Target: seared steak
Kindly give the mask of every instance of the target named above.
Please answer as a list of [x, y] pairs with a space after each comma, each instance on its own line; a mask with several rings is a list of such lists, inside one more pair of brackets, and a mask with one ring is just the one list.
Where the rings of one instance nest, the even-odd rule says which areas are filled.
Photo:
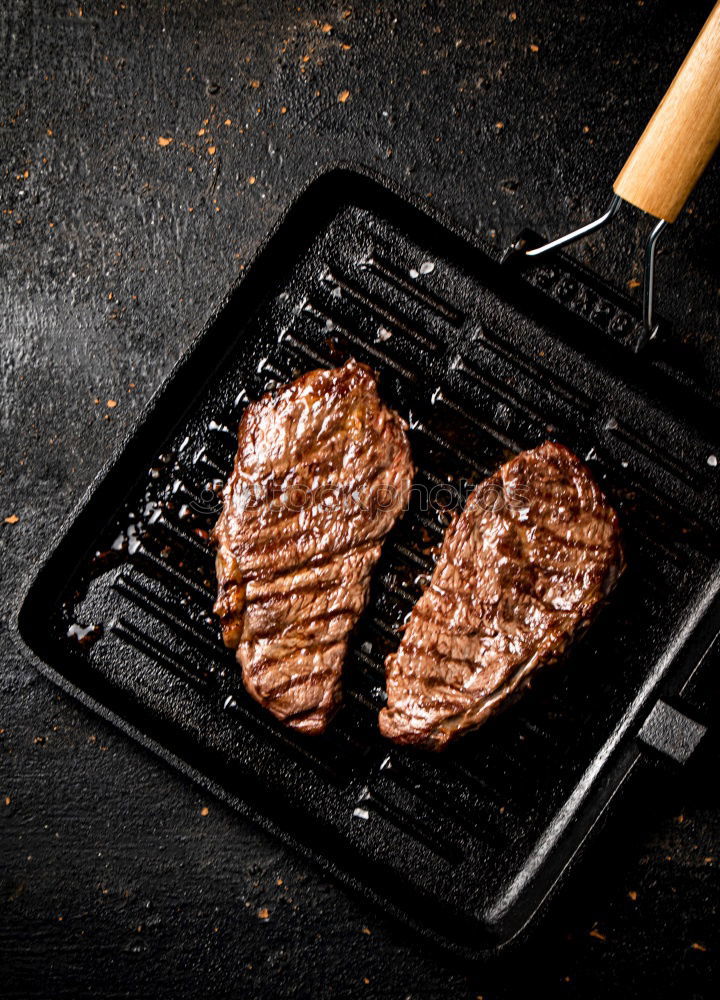
[[213, 533], [217, 546], [216, 568], [219, 587], [214, 611], [220, 617], [225, 644], [236, 649], [246, 691], [286, 724], [304, 732], [322, 732], [341, 700], [340, 676], [349, 633], [365, 606], [371, 570], [379, 557], [382, 541], [407, 503], [414, 473], [403, 420], [379, 400], [374, 373], [367, 367], [352, 360], [339, 369], [313, 371], [247, 407], [239, 426], [236, 463], [224, 491], [224, 507]]
[[558, 658], [616, 581], [623, 564], [617, 518], [583, 463], [562, 445], [550, 442], [515, 457], [473, 491], [464, 510], [449, 527], [430, 583], [411, 613], [397, 652], [386, 659], [388, 706], [379, 714], [382, 734], [396, 741], [438, 750], [466, 730], [478, 727], [526, 684], [537, 669]]

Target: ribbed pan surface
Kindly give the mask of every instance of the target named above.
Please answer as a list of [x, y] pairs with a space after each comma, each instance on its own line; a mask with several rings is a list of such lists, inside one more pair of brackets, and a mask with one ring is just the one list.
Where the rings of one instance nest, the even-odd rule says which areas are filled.
[[[500, 265], [459, 235], [368, 178], [342, 170], [326, 175], [305, 192], [211, 322], [51, 554], [28, 592], [19, 620], [20, 634], [52, 676], [229, 800], [440, 941], [474, 954], [502, 945], [527, 923], [637, 756], [635, 734], [660, 692], [678, 687], [703, 649], [718, 579], [718, 441], [669, 413], [658, 378], [635, 388], [622, 375], [645, 370], [631, 350], [640, 326], [622, 301], [592, 289], [559, 261], [525, 276], [510, 264]], [[368, 609], [354, 634], [346, 664], [345, 707], [324, 737], [301, 737], [283, 728], [246, 696], [211, 612], [215, 582], [207, 536], [219, 509], [216, 493], [232, 466], [236, 426], [247, 401], [313, 367], [339, 365], [352, 355], [380, 372], [382, 397], [407, 418], [418, 475], [413, 507], [387, 540]], [[384, 657], [398, 644], [398, 629], [420, 592], [443, 534], [451, 494], [483, 479], [512, 453], [538, 444], [553, 436], [584, 457], [621, 516], [629, 568], [612, 599], [563, 667], [549, 672], [521, 702], [443, 755], [394, 748], [378, 736], [376, 718], [384, 698]]]

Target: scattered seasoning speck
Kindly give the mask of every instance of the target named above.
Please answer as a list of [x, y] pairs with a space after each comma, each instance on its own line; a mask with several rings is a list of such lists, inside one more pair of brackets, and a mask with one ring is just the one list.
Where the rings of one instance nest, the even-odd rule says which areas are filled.
[[226, 126], [230, 126], [232, 124], [232, 120], [229, 118], [227, 118], [224, 122], [224, 123]]
[[627, 287], [631, 289], [632, 289], [636, 288], [640, 286], [640, 281], [636, 279], [632, 279], [627, 282]]
[[4, 522], [11, 525], [18, 523], [20, 517], [14, 514], [5, 517]]
[[529, 46], [530, 51], [536, 54], [539, 50], [539, 46], [536, 44], [532, 44], [532, 42]]
[[606, 936], [600, 932], [597, 928], [593, 928], [589, 933], [592, 937], [602, 941], [606, 941]]
[[634, 890], [632, 890], [628, 892], [628, 894], [629, 898], [633, 901], [637, 900], [638, 893]]
[[106, 404], [108, 408], [112, 409], [115, 408], [118, 404], [116, 400], [112, 399], [108, 399]]
[[201, 816], [207, 816], [209, 813], [209, 807], [205, 806], [201, 808], [200, 813]]
[[504, 124], [501, 120], [495, 123], [495, 125], [496, 129], [500, 130], [504, 128]]
[[206, 128], [200, 128], [197, 133], [197, 136], [200, 137], [204, 135], [206, 130], [204, 129]]
[[251, 80], [250, 82], [250, 86], [254, 89], [259, 89], [261, 85], [261, 81], [259, 80]]
[[346, 89], [339, 92], [338, 95], [338, 102], [345, 103], [349, 99], [350, 95], [350, 91]]
[[340, 46], [342, 51], [349, 51], [352, 47], [350, 43], [344, 43]]
[[717, 455], [712, 454], [707, 457], [707, 464], [712, 467], [717, 467], [718, 462]]
[[333, 25], [329, 23], [324, 23], [321, 28], [321, 31], [326, 34], [330, 33], [333, 29]]
[[4, 799], [5, 806], [9, 806], [11, 803], [11, 797], [7, 794]]
[[362, 933], [366, 935], [371, 935], [371, 930], [367, 927], [363, 927], [362, 929]]
[[252, 185], [256, 183], [256, 176], [252, 175], [248, 177], [248, 182], [251, 186]]
[[701, 944], [697, 942], [693, 942], [691, 946], [692, 949], [697, 951], [706, 952], [707, 948]]
[[159, 147], [166, 147], [170, 145], [173, 141], [173, 137], [162, 137], [162, 136], [157, 139]]
[[285, 114], [286, 114], [288, 110], [286, 106], [282, 106], [280, 109], [280, 114], [284, 115]]
[[207, 151], [210, 156], [211, 156], [215, 155], [216, 151], [216, 147], [214, 146], [209, 146]]
[[268, 920], [270, 915], [269, 908], [264, 907], [257, 910], [257, 915], [260, 920]]
[[283, 880], [282, 878], [278, 878], [276, 882], [276, 883], [278, 886], [282, 886], [283, 884]]

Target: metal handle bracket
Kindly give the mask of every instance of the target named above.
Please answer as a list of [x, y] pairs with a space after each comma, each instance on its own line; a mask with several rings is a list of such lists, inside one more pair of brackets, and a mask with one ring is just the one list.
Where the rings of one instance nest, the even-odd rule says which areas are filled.
[[[643, 322], [648, 339], [653, 339], [657, 333], [657, 326], [654, 320], [654, 303], [656, 250], [658, 239], [669, 223], [660, 220], [655, 226], [649, 236], [646, 245], [644, 275], [643, 302]], [[623, 201], [621, 197], [614, 194], [605, 212], [596, 219], [581, 227], [538, 247], [525, 252], [526, 257], [535, 258], [552, 251], [566, 246], [586, 237], [611, 222], [618, 213]]]

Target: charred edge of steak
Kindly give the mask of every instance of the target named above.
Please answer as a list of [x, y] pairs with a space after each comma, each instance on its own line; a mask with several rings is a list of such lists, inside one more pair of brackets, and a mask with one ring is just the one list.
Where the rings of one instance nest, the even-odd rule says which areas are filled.
[[395, 741], [438, 751], [467, 730], [475, 729], [520, 695], [540, 667], [556, 662], [579, 633], [587, 627], [624, 567], [618, 520], [586, 466], [561, 444], [550, 442], [517, 456], [473, 492], [466, 507], [448, 529], [430, 584], [410, 614], [399, 649], [386, 660], [388, 704], [380, 713], [380, 732]]
[[379, 556], [383, 539], [406, 506], [414, 474], [404, 420], [379, 400], [375, 372], [352, 359], [340, 369], [313, 371], [248, 406], [239, 424], [237, 457], [223, 495], [223, 510], [211, 536], [217, 547], [216, 566], [218, 594], [214, 610], [220, 618], [224, 642], [236, 651], [247, 693], [287, 725], [307, 733], [322, 732], [341, 702], [340, 678], [348, 637], [367, 601], [371, 571]]

